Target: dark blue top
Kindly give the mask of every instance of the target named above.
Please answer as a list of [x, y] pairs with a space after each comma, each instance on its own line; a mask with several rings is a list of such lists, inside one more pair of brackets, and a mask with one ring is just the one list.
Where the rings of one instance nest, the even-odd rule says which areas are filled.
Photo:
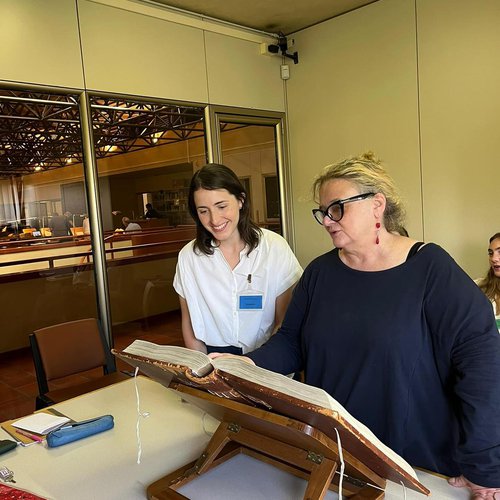
[[337, 248], [314, 260], [307, 268], [297, 285], [281, 329], [263, 346], [248, 355], [259, 366], [285, 374], [304, 369], [306, 383], [324, 389], [344, 406], [352, 415], [370, 428], [381, 440], [413, 465], [451, 476], [463, 474], [474, 483], [487, 487], [500, 487], [500, 336], [496, 327], [491, 304], [475, 284], [441, 247], [429, 243], [404, 263], [392, 269], [376, 272], [357, 271], [346, 266], [340, 259]]

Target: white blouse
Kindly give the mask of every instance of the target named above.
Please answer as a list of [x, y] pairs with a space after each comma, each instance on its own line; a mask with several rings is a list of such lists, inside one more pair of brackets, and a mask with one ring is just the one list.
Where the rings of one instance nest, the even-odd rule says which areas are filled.
[[[258, 246], [248, 256], [245, 248], [240, 254], [240, 262], [232, 270], [219, 249], [214, 247], [214, 255], [208, 255], [193, 251], [194, 240], [189, 243], [180, 251], [173, 285], [177, 293], [186, 300], [195, 337], [210, 346], [226, 346], [230, 345], [242, 348], [244, 353], [252, 351], [269, 339], [274, 327], [276, 298], [297, 282], [303, 272], [301, 267], [285, 239], [281, 236], [263, 228]], [[238, 295], [247, 293], [249, 289], [256, 294], [262, 294], [262, 309], [253, 309], [243, 310], [238, 307]], [[251, 275], [251, 284], [247, 279]]]

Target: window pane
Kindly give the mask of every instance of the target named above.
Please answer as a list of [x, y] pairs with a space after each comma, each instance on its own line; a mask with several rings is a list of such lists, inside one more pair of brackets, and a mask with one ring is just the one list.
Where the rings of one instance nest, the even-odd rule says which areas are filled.
[[85, 196], [79, 114], [77, 96], [13, 90], [0, 90], [0, 282], [2, 289], [2, 308], [8, 319], [8, 328], [4, 328], [0, 340], [0, 353], [29, 346], [28, 335], [37, 329], [62, 322], [88, 317], [96, 317], [96, 301], [92, 265], [92, 251], [89, 237], [83, 233], [83, 220], [88, 212]]
[[[179, 310], [178, 297], [172, 286], [178, 251], [195, 236], [194, 222], [188, 213], [187, 200], [189, 183], [195, 169], [206, 163], [204, 115], [204, 108], [93, 95], [91, 102], [95, 148], [99, 180], [100, 201], [105, 242], [114, 341], [120, 336], [134, 337], [149, 332], [149, 339], [163, 343], [179, 343], [181, 336], [179, 331], [170, 339], [168, 329], [162, 327], [170, 312]], [[160, 331], [160, 339], [154, 331]]]
[[222, 156], [222, 162], [234, 171], [240, 179], [245, 179], [250, 187], [249, 195], [252, 205], [252, 219], [259, 225], [281, 233], [281, 219], [279, 210], [280, 204], [280, 191], [273, 191], [269, 186], [269, 197], [267, 192], [266, 178], [275, 179], [275, 186], [278, 187], [278, 167], [274, 125], [259, 125], [239, 123], [232, 123], [221, 120], [220, 132]]

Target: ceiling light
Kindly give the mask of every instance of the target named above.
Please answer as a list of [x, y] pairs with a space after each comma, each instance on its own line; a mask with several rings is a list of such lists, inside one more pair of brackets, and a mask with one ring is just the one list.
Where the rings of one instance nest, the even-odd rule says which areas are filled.
[[152, 143], [155, 144], [158, 142], [159, 138], [161, 138], [162, 137], [164, 132], [162, 131], [154, 133], [151, 135], [152, 139]]

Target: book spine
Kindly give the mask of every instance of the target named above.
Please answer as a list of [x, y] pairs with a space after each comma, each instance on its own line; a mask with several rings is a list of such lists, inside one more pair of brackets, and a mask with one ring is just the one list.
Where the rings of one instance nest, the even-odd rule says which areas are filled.
[[147, 376], [167, 387], [173, 382], [177, 382], [209, 392], [217, 396], [248, 404], [254, 406], [251, 402], [218, 376], [217, 370], [213, 370], [207, 375], [200, 377], [194, 374], [188, 367], [181, 365], [169, 363], [144, 357], [121, 352], [115, 352], [114, 354], [131, 365], [138, 368]]
[[218, 370], [214, 370], [204, 377], [198, 377], [192, 374], [191, 370], [187, 370], [184, 374], [185, 378], [193, 385], [198, 384], [198, 388], [203, 389], [216, 396], [240, 402], [247, 404], [251, 404], [250, 400], [246, 398], [222, 379], [219, 375]]

